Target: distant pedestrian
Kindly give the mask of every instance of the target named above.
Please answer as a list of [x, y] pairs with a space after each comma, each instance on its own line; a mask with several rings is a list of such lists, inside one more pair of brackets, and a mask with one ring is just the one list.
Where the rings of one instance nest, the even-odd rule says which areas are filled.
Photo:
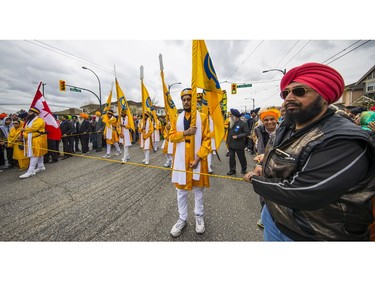
[[246, 122], [240, 120], [241, 114], [237, 109], [230, 109], [231, 114], [228, 134], [226, 142], [227, 142], [229, 151], [229, 167], [230, 169], [227, 175], [232, 175], [236, 174], [236, 157], [235, 159], [236, 153], [240, 162], [241, 168], [241, 174], [246, 174], [247, 170], [247, 161], [245, 155], [245, 138], [249, 135], [249, 130]]

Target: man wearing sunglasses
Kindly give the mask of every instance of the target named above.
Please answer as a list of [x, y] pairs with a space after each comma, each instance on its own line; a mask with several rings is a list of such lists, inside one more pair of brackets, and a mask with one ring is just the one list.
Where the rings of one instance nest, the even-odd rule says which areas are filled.
[[351, 121], [336, 114], [329, 106], [340, 98], [344, 90], [344, 80], [337, 71], [326, 65], [315, 63], [308, 63], [291, 69], [283, 78], [280, 85], [285, 107], [285, 119], [278, 128], [275, 135], [270, 137], [261, 166], [243, 176], [245, 180], [252, 182], [255, 192], [264, 197], [266, 202], [261, 215], [264, 226], [264, 237], [265, 241], [318, 240], [332, 241], [369, 240], [369, 227], [374, 221], [371, 201], [375, 194], [375, 145], [368, 135]]

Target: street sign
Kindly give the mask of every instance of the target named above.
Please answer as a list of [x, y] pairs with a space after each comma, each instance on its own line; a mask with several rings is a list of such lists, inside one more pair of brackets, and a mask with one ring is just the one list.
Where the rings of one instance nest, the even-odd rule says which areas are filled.
[[252, 84], [237, 84], [237, 88], [243, 88], [248, 87], [252, 87]]
[[70, 91], [79, 92], [81, 92], [81, 90], [76, 88], [70, 88]]

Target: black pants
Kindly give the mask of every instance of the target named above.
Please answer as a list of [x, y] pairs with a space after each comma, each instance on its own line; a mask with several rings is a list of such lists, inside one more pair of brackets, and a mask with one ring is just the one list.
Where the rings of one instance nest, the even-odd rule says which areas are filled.
[[48, 164], [50, 157], [53, 162], [59, 161], [58, 160], [58, 142], [60, 141], [54, 140], [47, 139], [48, 149], [47, 154], [44, 155], [44, 162]]
[[0, 145], [0, 166], [6, 165], [5, 164], [4, 148], [5, 147], [4, 145]]
[[235, 154], [237, 154], [237, 156], [240, 162], [241, 166], [241, 171], [246, 171], [247, 169], [247, 161], [245, 155], [244, 149], [234, 150], [236, 149], [230, 148], [229, 149], [229, 161], [230, 171], [236, 171], [236, 161]]
[[78, 144], [79, 146], [80, 136], [78, 135], [74, 136], [73, 136], [75, 144], [75, 152], [79, 152], [80, 150]]
[[[71, 136], [64, 136], [66, 137], [62, 137], [63, 147], [63, 149], [64, 153], [73, 153], [74, 141], [73, 137]], [[66, 155], [64, 154], [64, 156], [72, 156], [69, 154], [70, 155], [66, 154]]]
[[13, 148], [7, 147], [6, 146], [6, 151], [8, 163], [9, 167], [14, 167], [15, 165], [15, 160], [13, 158], [13, 150], [14, 152]]
[[83, 134], [81, 135], [80, 136], [82, 149], [82, 153], [86, 153], [89, 152], [89, 134]]

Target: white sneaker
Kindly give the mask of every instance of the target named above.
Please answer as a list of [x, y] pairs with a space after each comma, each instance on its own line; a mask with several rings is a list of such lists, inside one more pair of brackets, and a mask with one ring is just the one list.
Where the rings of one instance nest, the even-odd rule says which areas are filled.
[[101, 158], [110, 158], [112, 156], [110, 154], [106, 154]]
[[122, 163], [126, 163], [127, 162], [126, 158], [123, 158], [122, 161]]
[[195, 229], [197, 234], [203, 234], [205, 230], [205, 228], [203, 216], [197, 216], [195, 217], [196, 221], [196, 229]]
[[35, 172], [26, 172], [26, 173], [20, 176], [18, 176], [22, 179], [30, 177], [35, 175]]
[[208, 171], [209, 174], [212, 174], [213, 172], [212, 168], [211, 170], [210, 168]]
[[44, 167], [37, 167], [39, 168], [35, 169], [35, 173], [37, 173], [41, 171], [45, 171], [47, 169]]
[[164, 166], [165, 167], [169, 168], [171, 165], [171, 163], [169, 161], [165, 163]]
[[122, 153], [117, 151], [114, 155], [116, 156], [121, 155], [121, 154]]
[[177, 223], [173, 226], [171, 230], [170, 235], [175, 238], [179, 236], [186, 225], [186, 221], [179, 219], [178, 219]]
[[149, 161], [146, 160], [144, 163], [145, 165], [149, 165]]
[[211, 152], [213, 153], [211, 154], [216, 155], [217, 154], [215, 150]]
[[146, 161], [146, 159], [144, 159], [143, 158], [142, 163], [145, 163]]

